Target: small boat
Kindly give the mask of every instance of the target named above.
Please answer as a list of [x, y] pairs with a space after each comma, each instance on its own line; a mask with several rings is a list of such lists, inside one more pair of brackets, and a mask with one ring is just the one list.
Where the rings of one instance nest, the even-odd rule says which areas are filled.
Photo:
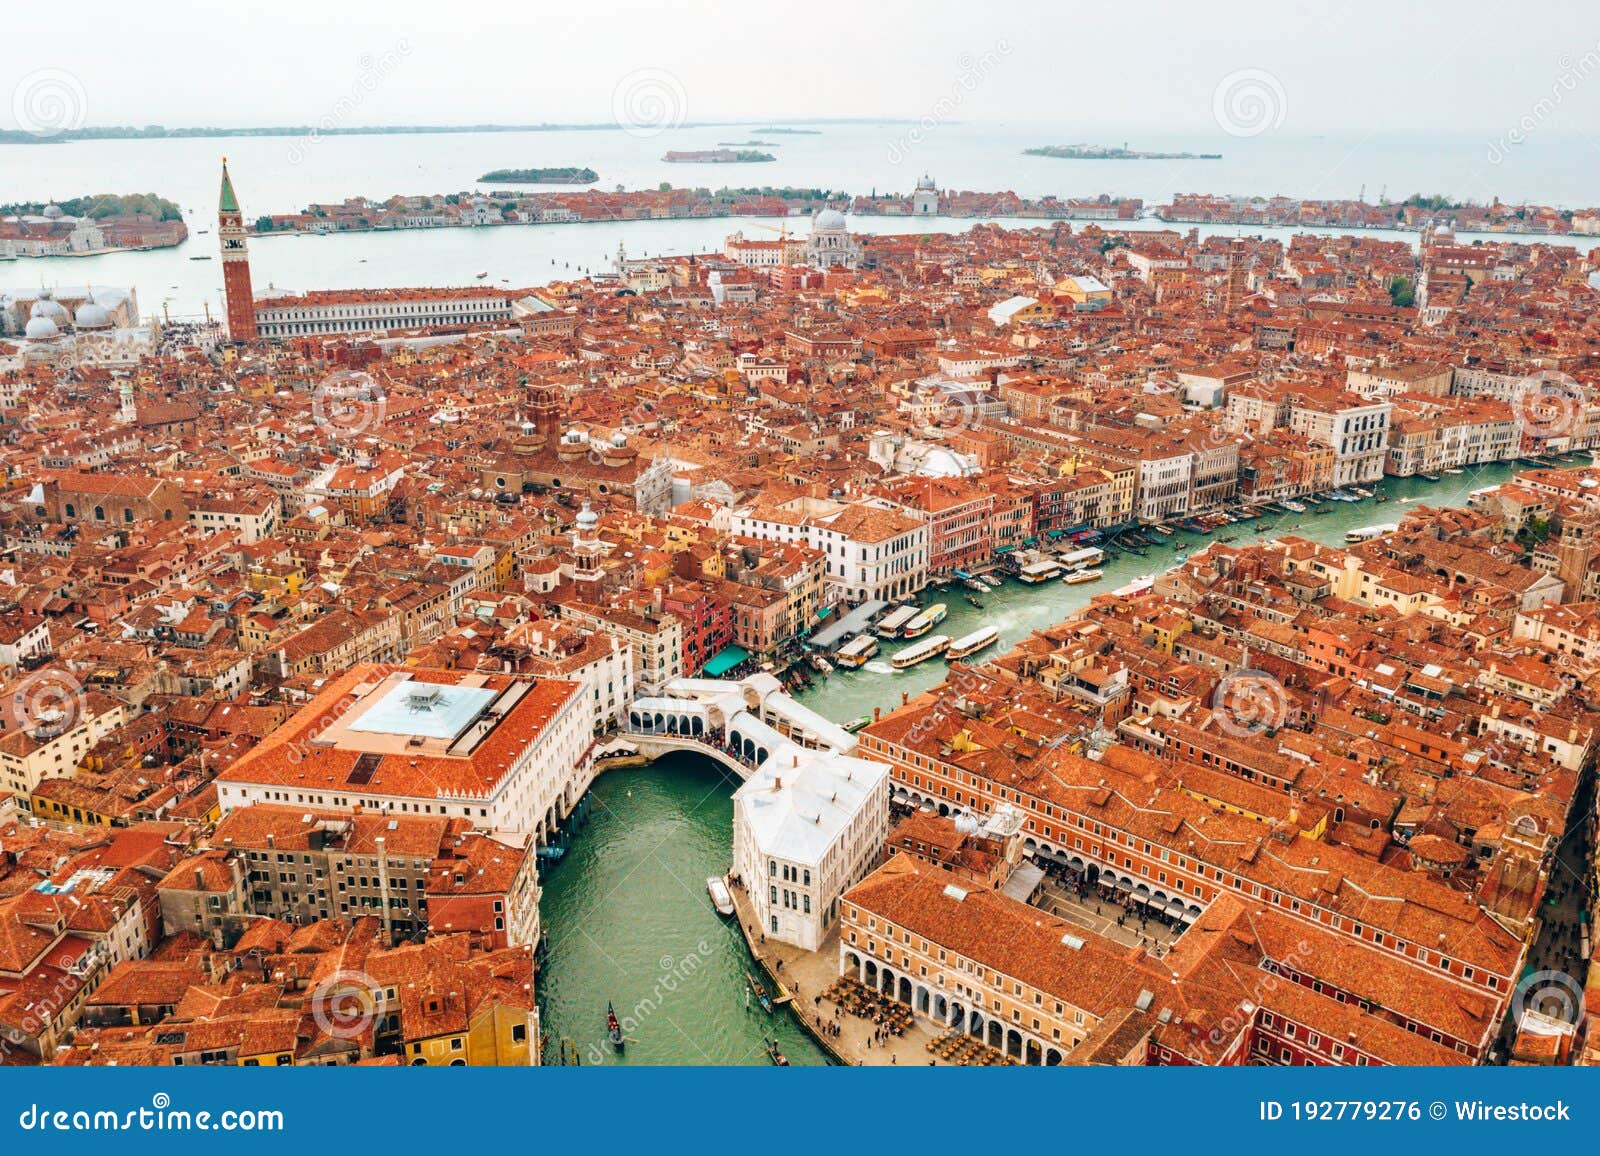
[[1123, 586], [1112, 591], [1113, 595], [1119, 597], [1132, 597], [1144, 594], [1153, 588], [1155, 580], [1154, 575], [1146, 574], [1138, 577]]
[[1148, 527], [1147, 529], [1164, 537], [1170, 537], [1174, 532], [1171, 528], [1164, 525], [1157, 524]]
[[772, 1002], [764, 986], [753, 973], [747, 971], [747, 980], [752, 991], [761, 1005], [763, 1010], [769, 1013], [773, 1010]]
[[848, 733], [856, 733], [871, 723], [871, 717], [867, 715], [861, 715], [851, 719], [843, 724], [843, 729]]
[[964, 585], [969, 589], [977, 593], [985, 593], [989, 592], [989, 587], [975, 578], [962, 579]]
[[211, 255], [193, 255], [188, 258], [192, 261], [209, 261], [213, 259]]
[[825, 674], [832, 673], [833, 668], [823, 656], [814, 653], [808, 656], [811, 664], [818, 672]]
[[1284, 500], [1281, 504], [1288, 510], [1293, 513], [1302, 514], [1306, 512], [1308, 507], [1299, 501], [1291, 500]]
[[903, 670], [938, 656], [949, 647], [951, 640], [948, 635], [932, 635], [920, 642], [901, 651], [891, 659], [891, 666], [897, 670]]
[[915, 615], [905, 623], [901, 631], [901, 636], [907, 640], [922, 636], [945, 619], [948, 610], [944, 603], [936, 603]]
[[1450, 475], [1460, 475], [1465, 472], [1463, 468], [1455, 467], [1445, 469], [1444, 473]]
[[972, 594], [966, 594], [962, 596], [968, 604], [978, 609], [984, 609], [984, 603]]
[[863, 634], [847, 643], [836, 652], [834, 658], [835, 665], [852, 669], [864, 666], [868, 660], [878, 653], [879, 647], [877, 640], [870, 635]]
[[790, 1066], [790, 1062], [782, 1053], [776, 1040], [768, 1040], [764, 1039], [764, 1046], [770, 1061], [776, 1066]]
[[735, 908], [724, 877], [713, 876], [707, 878], [707, 890], [716, 911], [723, 916], [730, 916], [734, 914]]
[[[1086, 569], [1084, 570], [1073, 570], [1063, 575], [1061, 580], [1064, 584], [1071, 585], [1083, 584], [1097, 581], [1103, 577], [1103, 571], [1096, 569]], [[1182, 561], [1185, 556], [1179, 555], [1176, 560]]]
[[1378, 494], [1375, 498], [1376, 503], [1386, 503], [1389, 499], [1388, 495], [1384, 494]]
[[968, 635], [950, 642], [946, 651], [946, 658], [952, 660], [963, 658], [986, 648], [996, 642], [999, 636], [998, 627], [986, 626]]
[[1441, 475], [1433, 472], [1424, 472], [1419, 475], [1423, 480], [1431, 483], [1441, 481]]
[[482, 279], [487, 278], [488, 274], [487, 270], [483, 270], [478, 272], [474, 276], [478, 279]]
[[906, 604], [897, 607], [887, 613], [876, 625], [875, 630], [880, 636], [890, 638], [899, 637], [903, 627], [919, 614], [919, 610], [913, 605]]
[[607, 1016], [607, 1030], [610, 1041], [615, 1050], [619, 1052], [625, 1050], [626, 1042], [619, 1022], [614, 1013], [612, 1005], [608, 1000], [606, 1016]]

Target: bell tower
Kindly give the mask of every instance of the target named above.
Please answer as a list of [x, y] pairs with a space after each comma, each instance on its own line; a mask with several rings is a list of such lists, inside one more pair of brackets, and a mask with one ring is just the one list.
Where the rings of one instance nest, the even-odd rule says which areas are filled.
[[255, 317], [247, 247], [247, 236], [241, 211], [229, 175], [226, 158], [223, 158], [218, 220], [218, 232], [223, 264], [227, 327], [230, 340], [237, 342], [255, 341], [258, 335]]

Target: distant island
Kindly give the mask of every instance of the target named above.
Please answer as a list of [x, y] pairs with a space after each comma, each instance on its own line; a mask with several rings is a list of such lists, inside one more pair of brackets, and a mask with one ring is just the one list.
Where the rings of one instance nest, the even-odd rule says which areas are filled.
[[1214, 153], [1154, 152], [1131, 150], [1125, 147], [1077, 144], [1064, 146], [1043, 146], [1023, 150], [1024, 155], [1051, 157], [1061, 159], [1103, 160], [1108, 159], [1144, 160], [1169, 159], [1194, 160], [1199, 159], [1222, 159], [1222, 155]]
[[766, 127], [753, 130], [762, 135], [821, 135], [820, 130], [777, 127]]
[[663, 160], [670, 163], [742, 163], [771, 162], [777, 159], [773, 154], [753, 150], [715, 149], [714, 150], [670, 151], [664, 155]]
[[45, 215], [45, 210], [53, 203], [64, 217], [85, 218], [98, 221], [113, 218], [141, 216], [160, 221], [182, 221], [181, 208], [172, 201], [154, 194], [129, 194], [123, 195], [103, 193], [70, 198], [56, 202], [20, 202], [0, 206], [0, 216], [20, 216]]
[[743, 147], [748, 146], [771, 147], [779, 147], [773, 142], [756, 139], [744, 141], [730, 141], [718, 142], [719, 147]]
[[479, 178], [479, 182], [521, 182], [555, 184], [591, 184], [598, 181], [598, 175], [591, 167], [569, 167], [515, 168], [496, 169], [484, 174]]

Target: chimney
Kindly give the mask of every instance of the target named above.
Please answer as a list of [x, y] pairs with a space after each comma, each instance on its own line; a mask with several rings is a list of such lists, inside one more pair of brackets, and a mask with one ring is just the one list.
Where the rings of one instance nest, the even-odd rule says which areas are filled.
[[782, 790], [782, 780], [780, 776], [774, 776], [774, 791], [776, 792]]
[[878, 721], [881, 717], [881, 706], [874, 706], [873, 711], [873, 718], [874, 722]]

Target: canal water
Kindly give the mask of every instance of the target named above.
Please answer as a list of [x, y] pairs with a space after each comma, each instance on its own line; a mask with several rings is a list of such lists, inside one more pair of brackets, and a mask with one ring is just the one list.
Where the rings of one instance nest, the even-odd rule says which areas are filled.
[[[577, 1055], [583, 1064], [764, 1064], [763, 1039], [776, 1037], [793, 1064], [823, 1064], [824, 1055], [785, 1012], [769, 1016], [746, 1005], [748, 954], [736, 925], [714, 914], [704, 882], [730, 866], [733, 780], [717, 763], [691, 755], [673, 755], [644, 768], [603, 774], [592, 789], [590, 819], [545, 881], [542, 912], [550, 944], [538, 986], [545, 1011], [546, 1063]], [[1506, 481], [1518, 467], [1498, 464], [1429, 482], [1422, 479], [1387, 479], [1378, 488], [1387, 502], [1324, 503], [1302, 515], [1281, 513], [1219, 529], [1209, 536], [1179, 534], [1173, 544], [1151, 547], [1146, 556], [1125, 555], [1106, 565], [1101, 583], [1069, 587], [1056, 581], [1029, 588], [1010, 579], [977, 610], [962, 600], [962, 588], [922, 596], [922, 605], [943, 599], [950, 613], [938, 631], [958, 637], [988, 624], [1000, 627], [1000, 641], [973, 661], [1002, 654], [1029, 632], [1061, 620], [1089, 600], [1138, 576], [1171, 567], [1175, 554], [1194, 552], [1226, 534], [1237, 544], [1293, 533], [1327, 543], [1343, 543], [1346, 530], [1398, 520], [1416, 504], [1463, 506], [1472, 490]], [[885, 644], [883, 653], [859, 671], [837, 671], [800, 696], [812, 707], [841, 723], [942, 682], [947, 664], [937, 659], [898, 673], [886, 661], [900, 644]], [[612, 1001], [631, 1041], [622, 1055], [613, 1053], [604, 1031], [606, 1001]]]
[[[549, 944], [537, 987], [544, 1010], [545, 1063], [557, 1064], [576, 1055], [582, 1064], [681, 1065], [767, 1065], [763, 1040], [774, 1038], [793, 1065], [825, 1064], [825, 1056], [785, 1009], [769, 1015], [748, 999], [747, 974], [754, 966], [735, 921], [717, 916], [706, 891], [706, 878], [725, 873], [731, 864], [732, 794], [738, 783], [714, 761], [677, 753], [638, 770], [616, 770], [602, 775], [591, 790], [589, 820], [545, 879], [541, 909]], [[605, 1030], [606, 1001], [610, 1000], [629, 1040], [624, 1053], [614, 1053]]]
[[[1386, 479], [1371, 489], [1389, 500], [1346, 503], [1326, 501], [1302, 514], [1278, 513], [1222, 527], [1205, 536], [1178, 532], [1171, 539], [1148, 548], [1143, 557], [1126, 552], [1103, 566], [1104, 576], [1099, 582], [1066, 587], [1057, 580], [1030, 587], [1008, 578], [998, 592], [974, 595], [984, 606], [976, 609], [966, 601], [967, 588], [959, 585], [925, 593], [917, 600], [924, 606], [943, 601], [949, 615], [935, 631], [957, 639], [988, 625], [1000, 628], [997, 644], [967, 660], [975, 664], [1002, 654], [1034, 631], [1061, 621], [1099, 594], [1107, 593], [1144, 574], [1154, 574], [1171, 568], [1177, 555], [1193, 554], [1225, 536], [1232, 536], [1231, 546], [1293, 534], [1328, 544], [1343, 544], [1347, 530], [1398, 521], [1415, 505], [1465, 506], [1470, 492], [1506, 481], [1522, 466], [1504, 463], [1443, 475], [1435, 483], [1420, 478]], [[898, 705], [903, 695], [916, 695], [944, 681], [947, 665], [938, 658], [900, 672], [893, 669], [889, 660], [906, 644], [881, 641], [880, 653], [858, 670], [839, 670], [800, 693], [800, 701], [839, 723]]]

